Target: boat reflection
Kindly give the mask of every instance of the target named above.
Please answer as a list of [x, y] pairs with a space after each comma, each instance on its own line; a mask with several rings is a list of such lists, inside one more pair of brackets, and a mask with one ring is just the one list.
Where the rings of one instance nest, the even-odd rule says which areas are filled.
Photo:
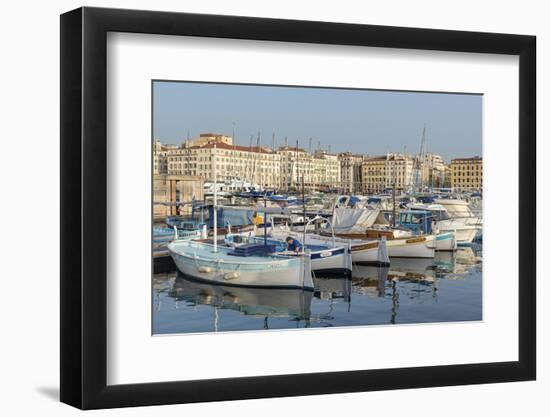
[[216, 285], [195, 281], [178, 272], [168, 295], [178, 302], [184, 302], [191, 306], [202, 305], [209, 305], [219, 309], [227, 309], [237, 311], [245, 315], [261, 316], [265, 318], [264, 328], [268, 328], [268, 317], [287, 317], [299, 321], [309, 321], [311, 314], [311, 302], [313, 295], [312, 291], [304, 291], [300, 289], [278, 289], [235, 287]]
[[362, 265], [353, 265], [352, 274], [352, 278], [353, 292], [359, 294], [370, 296], [375, 298], [385, 296], [386, 283], [388, 279], [388, 273], [390, 269], [389, 267], [379, 267]]
[[366, 288], [378, 288], [378, 291], [371, 291], [379, 296], [383, 295], [381, 282], [389, 281], [413, 281], [425, 283], [435, 283], [438, 278], [453, 278], [454, 273], [461, 276], [474, 267], [479, 267], [481, 264], [481, 259], [473, 247], [464, 247], [455, 252], [437, 252], [433, 259], [421, 258], [392, 258], [390, 267], [380, 268], [371, 266], [357, 265], [353, 265], [352, 274], [353, 285]]
[[314, 280], [314, 296], [322, 300], [329, 300], [334, 301], [338, 300], [349, 303], [351, 300], [351, 296], [352, 280], [348, 278], [319, 278]]

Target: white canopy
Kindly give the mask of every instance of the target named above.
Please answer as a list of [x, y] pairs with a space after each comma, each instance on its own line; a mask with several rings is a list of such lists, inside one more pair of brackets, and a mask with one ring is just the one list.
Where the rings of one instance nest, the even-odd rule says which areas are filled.
[[361, 208], [335, 208], [333, 214], [332, 223], [335, 233], [364, 233], [366, 228], [371, 227], [374, 223], [387, 225], [388, 223], [379, 209]]

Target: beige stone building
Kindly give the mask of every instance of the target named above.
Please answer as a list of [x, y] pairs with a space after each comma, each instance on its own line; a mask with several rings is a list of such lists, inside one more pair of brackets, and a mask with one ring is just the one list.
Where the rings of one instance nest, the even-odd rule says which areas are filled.
[[279, 148], [277, 152], [280, 156], [281, 169], [280, 172], [280, 187], [283, 189], [300, 189], [303, 177], [304, 187], [310, 189], [324, 189], [336, 186], [340, 180], [340, 164], [337, 155], [319, 150], [313, 153], [310, 153], [301, 148], [284, 146]]
[[444, 164], [444, 178], [442, 187], [449, 188], [453, 187], [452, 186], [452, 173], [451, 166], [450, 164], [446, 164], [445, 166]]
[[407, 191], [413, 186], [413, 176], [414, 160], [410, 155], [397, 153], [390, 153], [386, 155], [385, 172], [385, 188], [390, 188], [394, 187], [398, 191]]
[[362, 176], [363, 192], [368, 193], [378, 193], [383, 191], [386, 186], [386, 156], [365, 158], [362, 164]]
[[351, 193], [356, 192], [362, 192], [362, 164], [366, 156], [353, 154], [350, 152], [347, 152], [338, 154], [338, 158], [340, 165], [340, 187], [342, 191]]
[[389, 153], [383, 156], [369, 158], [365, 158], [362, 163], [362, 174], [363, 192], [370, 193], [380, 193], [385, 189], [395, 187], [399, 191], [405, 191], [411, 188], [413, 184], [414, 159], [410, 155], [398, 153]]
[[245, 180], [269, 188], [278, 188], [284, 190], [299, 189], [303, 178], [305, 187], [309, 190], [340, 189], [345, 192], [357, 192], [378, 193], [395, 185], [397, 191], [406, 191], [420, 182], [415, 165], [419, 166], [423, 186], [443, 187], [450, 177], [446, 173], [447, 169], [441, 157], [434, 154], [425, 154], [421, 164], [410, 155], [399, 153], [391, 153], [373, 158], [348, 152], [336, 154], [320, 150], [311, 153], [300, 147], [283, 146], [276, 149], [259, 146], [235, 146], [232, 137], [220, 134], [203, 133], [196, 138], [185, 142], [180, 146], [163, 144], [156, 139], [153, 148], [153, 165], [155, 174], [162, 174], [186, 176], [200, 176], [206, 182], [214, 182], [213, 159], [216, 158], [217, 182], [228, 182], [234, 179]]
[[[205, 145], [179, 148], [168, 153], [168, 174], [183, 175], [201, 176], [207, 183], [216, 181], [223, 182], [238, 178], [247, 180], [266, 187], [278, 187], [280, 182], [280, 175], [281, 167], [279, 154], [268, 148], [262, 147], [249, 147], [230, 145], [224, 142], [210, 143]], [[215, 158], [216, 167], [216, 180], [214, 176], [213, 163]]]
[[153, 174], [168, 174], [168, 152], [175, 150], [180, 148], [177, 145], [163, 144], [157, 138], [153, 143]]
[[456, 158], [451, 161], [451, 185], [454, 191], [482, 191], [483, 185], [483, 162], [481, 157], [475, 156], [476, 157], [464, 158]]
[[423, 156], [423, 160], [421, 165], [422, 181], [422, 185], [429, 187], [434, 187], [438, 188], [443, 186], [445, 177], [445, 165], [443, 160], [441, 156], [436, 154], [428, 153]]

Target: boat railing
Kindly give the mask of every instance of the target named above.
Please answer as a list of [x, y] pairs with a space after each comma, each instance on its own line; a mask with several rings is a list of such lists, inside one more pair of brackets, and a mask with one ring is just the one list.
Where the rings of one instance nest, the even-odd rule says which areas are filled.
[[[233, 264], [244, 265], [248, 267], [261, 266], [265, 269], [265, 262], [243, 261], [242, 259], [220, 258], [206, 257], [202, 256], [195, 251], [191, 254], [184, 253], [180, 251], [175, 251], [177, 255], [194, 260], [195, 261], [209, 263], [220, 263], [235, 265]], [[271, 254], [270, 257], [274, 264], [289, 264], [299, 262], [305, 262], [304, 259], [310, 257], [309, 251], [307, 251], [304, 256], [300, 256], [290, 257], [286, 255]], [[199, 247], [197, 244], [197, 249], [207, 246], [213, 249], [214, 245], [210, 243], [201, 242]], [[180, 241], [179, 243], [193, 248], [195, 246], [192, 241]], [[226, 251], [233, 250], [233, 248], [226, 248], [221, 246], [217, 248]], [[217, 252], [209, 251], [215, 253]]]
[[315, 222], [320, 221], [320, 223], [327, 223], [329, 226], [331, 231], [332, 241], [332, 248], [336, 247], [336, 242], [335, 235], [332, 223], [327, 218], [320, 216], [317, 215], [314, 217], [305, 224], [304, 229], [304, 244], [305, 246], [306, 242], [307, 229], [309, 225]]

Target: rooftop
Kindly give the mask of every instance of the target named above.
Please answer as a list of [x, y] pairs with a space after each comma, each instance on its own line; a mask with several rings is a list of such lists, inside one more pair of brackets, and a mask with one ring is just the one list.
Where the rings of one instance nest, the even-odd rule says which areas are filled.
[[253, 152], [270, 154], [275, 153], [270, 149], [265, 147], [251, 146], [249, 147], [247, 146], [231, 145], [221, 142], [216, 144], [210, 143], [200, 146], [193, 146], [188, 149], [205, 149], [217, 147], [215, 148], [219, 149], [236, 150], [246, 152]]
[[482, 158], [478, 156], [473, 156], [475, 157], [456, 158], [452, 159], [451, 162], [470, 161], [482, 161]]

